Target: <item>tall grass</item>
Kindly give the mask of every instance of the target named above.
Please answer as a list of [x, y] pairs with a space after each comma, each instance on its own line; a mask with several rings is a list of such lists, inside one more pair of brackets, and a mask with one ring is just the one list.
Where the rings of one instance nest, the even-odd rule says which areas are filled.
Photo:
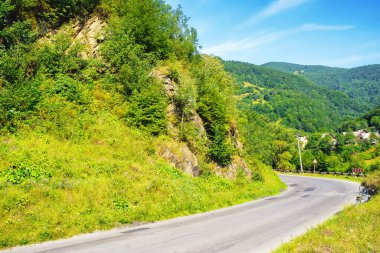
[[[7, 134], [0, 137], [0, 247], [2, 248], [67, 237], [82, 233], [111, 228], [135, 222], [148, 222], [201, 212], [240, 203], [278, 192], [283, 186], [274, 174], [264, 169], [257, 169], [256, 172], [261, 180], [251, 181], [239, 176], [236, 180], [229, 180], [212, 175], [195, 178], [184, 174], [156, 155], [156, 147], [174, 141], [167, 137], [152, 138], [136, 130], [132, 130], [112, 114], [100, 113], [86, 129], [87, 138], [68, 140], [47, 133], [38, 128], [25, 127], [14, 134]], [[208, 166], [206, 162], [201, 166]]]
[[330, 253], [340, 253], [344, 252], [357, 253], [361, 253], [365, 252], [372, 253], [380, 252], [380, 196], [376, 196], [373, 200], [364, 204], [349, 207], [326, 222], [314, 229], [312, 229], [302, 236], [297, 238], [274, 251], [274, 253], [298, 252]]

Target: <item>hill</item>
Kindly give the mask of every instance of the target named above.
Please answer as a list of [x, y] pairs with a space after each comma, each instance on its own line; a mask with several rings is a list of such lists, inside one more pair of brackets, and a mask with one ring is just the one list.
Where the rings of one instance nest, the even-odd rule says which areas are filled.
[[348, 69], [322, 66], [302, 65], [287, 63], [273, 62], [261, 65], [265, 67], [289, 73], [302, 76], [320, 86], [343, 92], [360, 104], [365, 110], [360, 112], [362, 113], [376, 106], [380, 105], [380, 65], [371, 65]]
[[335, 128], [341, 124], [345, 118], [351, 118], [359, 114], [363, 109], [363, 105], [357, 103], [351, 99], [344, 93], [316, 85], [312, 82], [300, 76], [286, 73], [279, 71], [247, 63], [232, 61], [225, 61], [225, 67], [226, 71], [232, 74], [237, 80], [240, 85], [239, 94], [244, 102], [250, 105], [254, 110], [267, 116], [270, 120], [275, 121], [280, 120], [286, 126], [310, 132], [312, 132]]
[[348, 121], [343, 124], [340, 129], [342, 131], [350, 131], [348, 130], [356, 131], [356, 130], [372, 128], [374, 130], [380, 130], [380, 107], [378, 107], [371, 110], [365, 114], [353, 120]]
[[222, 63], [216, 58], [199, 54], [196, 30], [187, 26], [187, 18], [180, 9], [174, 9], [160, 0], [96, 1], [85, 0], [71, 1], [19, 1], [8, 0], [0, 2], [0, 215], [0, 248], [55, 239], [136, 222], [147, 222], [200, 212], [247, 201], [262, 196], [278, 192], [283, 186], [276, 175], [263, 163], [246, 155], [244, 148], [244, 132], [239, 133], [238, 124], [239, 119], [234, 94], [236, 84], [231, 76], [224, 71]]

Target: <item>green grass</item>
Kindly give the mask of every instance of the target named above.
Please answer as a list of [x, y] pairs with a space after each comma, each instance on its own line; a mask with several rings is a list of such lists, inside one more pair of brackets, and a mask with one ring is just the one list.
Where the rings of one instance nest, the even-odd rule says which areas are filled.
[[376, 196], [369, 202], [359, 205], [351, 206], [343, 210], [343, 211], [316, 228], [310, 230], [304, 235], [295, 239], [289, 243], [285, 244], [273, 252], [276, 253], [297, 252], [318, 253], [341, 253], [345, 252], [356, 253], [361, 253], [366, 252], [371, 253], [380, 252], [380, 196]]
[[[363, 204], [348, 207], [324, 223], [315, 228], [310, 230], [304, 235], [297, 238], [275, 250], [274, 253], [297, 252], [333, 253], [348, 252], [352, 253], [371, 252], [380, 252], [380, 196], [376, 196], [370, 201]], [[366, 186], [378, 190], [380, 185], [380, 173], [378, 172], [369, 175], [362, 181]]]
[[359, 182], [359, 183], [363, 181], [363, 178], [359, 177], [350, 176], [346, 175], [341, 175], [323, 174], [303, 173], [302, 174], [298, 173], [284, 173], [282, 172], [278, 174], [283, 174], [296, 175], [313, 177], [322, 178], [327, 178], [345, 180], [355, 182]]
[[[0, 248], [4, 248], [61, 238], [65, 238], [82, 233], [108, 229], [135, 222], [150, 222], [207, 211], [240, 203], [277, 193], [285, 187], [275, 174], [266, 169], [251, 167], [259, 181], [250, 181], [243, 177], [232, 180], [221, 178], [214, 175], [194, 178], [184, 174], [156, 155], [160, 145], [173, 145], [174, 141], [167, 137], [153, 138], [129, 128], [120, 120], [112, 114], [102, 113], [93, 119], [93, 124], [86, 127], [86, 137], [81, 139], [67, 140], [45, 133], [38, 128], [32, 129], [26, 127], [13, 134], [6, 134], [0, 137]], [[210, 165], [201, 161], [202, 169]]]

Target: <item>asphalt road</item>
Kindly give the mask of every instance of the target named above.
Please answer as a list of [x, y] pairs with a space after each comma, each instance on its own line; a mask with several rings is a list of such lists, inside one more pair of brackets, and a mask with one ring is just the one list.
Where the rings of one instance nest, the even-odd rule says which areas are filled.
[[200, 252], [258, 252], [262, 253], [269, 252], [295, 236], [301, 234], [311, 227], [321, 222], [340, 210], [346, 205], [354, 203], [358, 184], [344, 181], [293, 176], [281, 176], [282, 180], [288, 185], [288, 189], [279, 195], [270, 197], [236, 206], [202, 214], [178, 218], [166, 221], [143, 225], [131, 228], [117, 229], [105, 232], [97, 232], [68, 239], [12, 249], [4, 252], [26, 252], [83, 253], [96, 252], [119, 253], [156, 253], [165, 252], [172, 253], [176, 252], [180, 253], [185, 252], [193, 253]]

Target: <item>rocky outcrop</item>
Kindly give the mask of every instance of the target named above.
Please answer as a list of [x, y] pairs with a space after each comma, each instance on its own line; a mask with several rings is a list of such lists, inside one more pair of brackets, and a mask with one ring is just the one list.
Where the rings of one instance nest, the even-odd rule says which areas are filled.
[[198, 113], [194, 111], [193, 113], [192, 111], [192, 119], [191, 119], [193, 124], [199, 129], [199, 133], [202, 138], [207, 138], [206, 130], [205, 130], [203, 122], [201, 118]]
[[199, 176], [201, 173], [200, 169], [199, 169], [197, 157], [193, 154], [187, 146], [183, 144], [179, 148], [179, 149], [170, 148], [166, 146], [162, 147], [159, 154], [162, 157], [171, 163], [176, 168], [181, 170], [185, 173], [189, 175], [195, 176]]
[[[156, 78], [163, 83], [164, 90], [169, 99], [169, 103], [167, 108], [168, 128], [168, 132], [171, 137], [178, 140], [180, 125], [182, 121], [175, 103], [175, 97], [178, 91], [178, 86], [176, 82], [164, 74], [168, 70], [166, 69], [161, 71], [157, 70], [152, 71], [151, 76]], [[196, 156], [185, 143], [179, 148], [175, 148], [163, 147], [160, 152], [160, 156], [172, 163], [172, 165], [181, 170], [185, 173], [193, 176], [197, 176], [201, 173]], [[236, 122], [233, 122], [230, 127], [230, 131], [229, 135], [230, 139], [237, 151], [238, 155], [234, 157], [230, 165], [224, 168], [220, 167], [215, 164], [214, 171], [217, 175], [227, 178], [235, 179], [240, 169], [244, 172], [247, 178], [251, 179], [251, 171], [242, 157], [243, 153], [243, 146], [239, 139], [239, 134]], [[207, 134], [202, 119], [197, 112], [193, 110], [189, 119], [185, 122], [193, 124], [199, 131], [197, 133], [200, 138], [207, 140]], [[190, 143], [187, 144], [191, 147]]]
[[230, 137], [232, 141], [232, 143], [237, 150], [240, 157], [241, 156], [243, 155], [243, 145], [239, 140], [239, 134], [236, 122], [235, 122], [230, 125]]
[[[164, 86], [164, 90], [166, 94], [169, 98], [169, 103], [167, 108], [168, 124], [168, 131], [171, 137], [175, 138], [178, 137], [178, 125], [181, 121], [179, 114], [178, 116], [178, 111], [175, 103], [174, 102], [175, 94], [176, 96], [178, 88], [177, 84], [168, 77], [157, 70], [154, 70], [150, 75], [154, 77], [163, 82]], [[190, 120], [199, 131], [200, 138], [207, 138], [206, 130], [205, 130], [203, 122], [201, 118], [197, 112], [194, 110], [190, 112], [192, 116], [191, 116]]]
[[103, 20], [96, 16], [93, 16], [85, 22], [81, 22], [77, 21], [73, 26], [75, 39], [74, 38], [74, 43], [79, 42], [83, 44], [85, 48], [81, 55], [84, 58], [91, 58], [100, 56], [99, 47], [100, 49], [100, 43], [105, 39], [103, 34], [106, 24]]
[[218, 176], [221, 176], [230, 179], [235, 179], [239, 170], [242, 170], [245, 174], [248, 179], [251, 179], [252, 175], [251, 171], [246, 163], [244, 159], [239, 156], [235, 156], [232, 161], [231, 164], [226, 167], [222, 168], [223, 167], [216, 167], [215, 172]]

